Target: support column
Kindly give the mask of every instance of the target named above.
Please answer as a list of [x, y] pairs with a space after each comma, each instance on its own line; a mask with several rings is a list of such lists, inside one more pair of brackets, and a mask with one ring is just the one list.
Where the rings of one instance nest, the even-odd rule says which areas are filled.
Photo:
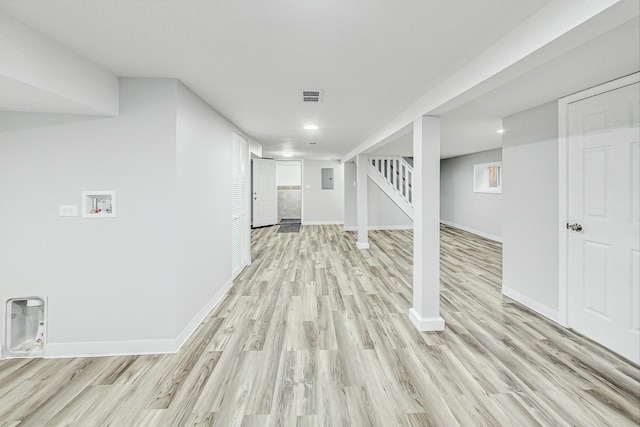
[[436, 331], [444, 329], [444, 320], [439, 314], [440, 296], [440, 117], [423, 116], [413, 122], [414, 183], [417, 190], [413, 194], [414, 219], [413, 244], [413, 306], [409, 312], [409, 317], [419, 331]]
[[368, 162], [368, 156], [360, 153], [357, 157], [357, 243], [356, 245], [358, 249], [369, 249], [368, 234], [368, 215], [367, 188], [368, 174], [367, 176]]

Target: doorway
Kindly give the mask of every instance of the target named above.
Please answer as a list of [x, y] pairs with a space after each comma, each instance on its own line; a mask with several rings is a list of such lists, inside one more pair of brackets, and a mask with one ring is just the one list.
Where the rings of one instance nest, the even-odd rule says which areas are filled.
[[561, 282], [560, 319], [566, 325], [636, 363], [640, 363], [640, 121], [640, 85], [637, 74], [566, 98], [560, 101], [561, 158], [561, 192], [566, 210], [562, 213], [560, 257]]
[[252, 159], [252, 184], [253, 216], [252, 227], [254, 228], [274, 225], [278, 222], [277, 205], [276, 166], [276, 161], [271, 159], [256, 159]]
[[280, 224], [300, 224], [302, 215], [302, 161], [298, 160], [279, 160], [277, 163], [277, 180], [278, 202], [278, 218]]

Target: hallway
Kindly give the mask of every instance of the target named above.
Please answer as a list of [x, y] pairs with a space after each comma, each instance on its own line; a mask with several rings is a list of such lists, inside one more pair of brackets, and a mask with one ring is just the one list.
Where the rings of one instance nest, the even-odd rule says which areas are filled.
[[443, 333], [418, 333], [406, 315], [411, 305], [411, 231], [370, 231], [371, 250], [356, 250], [354, 233], [343, 232], [340, 226], [303, 226], [300, 233], [276, 233], [277, 226], [253, 230], [253, 263], [238, 277], [229, 295], [177, 354], [76, 359], [12, 360], [0, 361], [0, 426], [57, 425], [171, 426], [184, 425], [301, 426], [334, 425], [368, 426], [591, 425], [631, 426], [640, 422], [640, 371], [606, 350], [501, 296], [501, 245], [449, 227], [441, 228], [442, 314], [447, 326]]

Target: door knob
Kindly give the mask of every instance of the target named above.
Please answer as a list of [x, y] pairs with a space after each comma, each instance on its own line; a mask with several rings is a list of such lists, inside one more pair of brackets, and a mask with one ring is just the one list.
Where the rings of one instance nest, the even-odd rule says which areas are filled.
[[577, 223], [571, 224], [567, 223], [566, 226], [567, 229], [577, 232], [579, 232], [583, 231], [583, 228], [581, 224]]

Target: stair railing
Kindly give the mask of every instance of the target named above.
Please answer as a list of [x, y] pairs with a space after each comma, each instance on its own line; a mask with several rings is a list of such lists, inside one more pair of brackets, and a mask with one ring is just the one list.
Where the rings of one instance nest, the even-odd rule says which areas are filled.
[[368, 158], [375, 169], [382, 175], [393, 190], [400, 194], [405, 201], [411, 205], [413, 200], [412, 194], [413, 188], [413, 167], [401, 157], [391, 156], [373, 156]]

